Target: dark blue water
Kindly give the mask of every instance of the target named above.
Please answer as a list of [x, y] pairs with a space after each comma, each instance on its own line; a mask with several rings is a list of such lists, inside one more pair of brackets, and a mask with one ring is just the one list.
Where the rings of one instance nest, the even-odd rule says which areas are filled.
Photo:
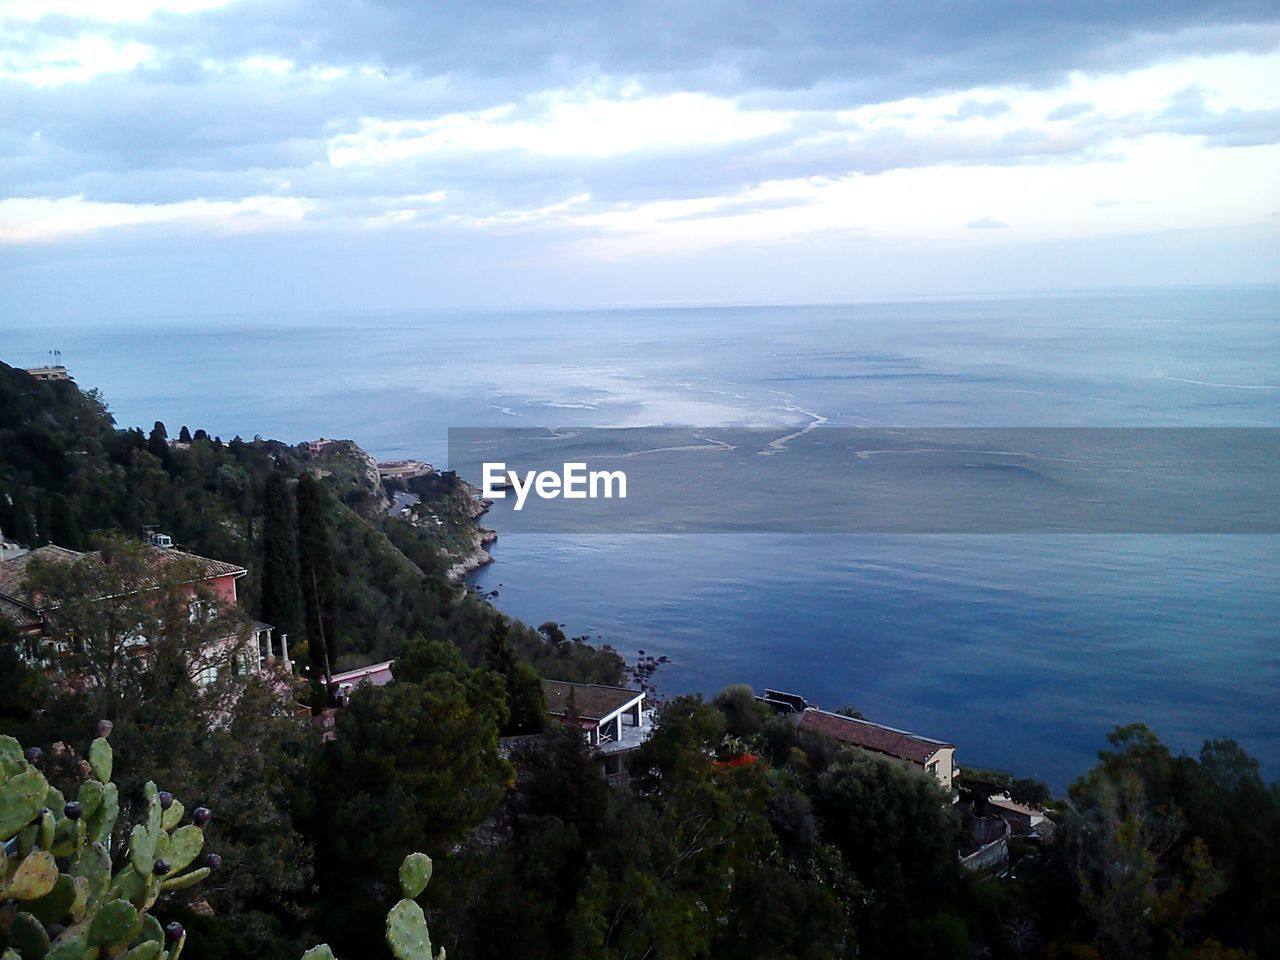
[[[101, 386], [121, 425], [185, 424], [229, 436], [352, 437], [379, 456], [414, 456], [441, 462], [448, 426], [628, 426], [670, 423], [801, 428], [808, 426], [1280, 426], [1280, 292], [1273, 288], [801, 307], [750, 307], [546, 313], [203, 317], [45, 327], [33, 321], [0, 332], [0, 358], [33, 364], [40, 350], [59, 347], [82, 386]], [[1145, 721], [1177, 749], [1195, 750], [1204, 737], [1235, 736], [1260, 758], [1270, 776], [1280, 772], [1280, 538], [1261, 536], [885, 536], [851, 535], [576, 536], [526, 535], [502, 537], [477, 585], [499, 591], [498, 606], [535, 624], [556, 619], [571, 633], [599, 636], [630, 656], [641, 648], [673, 659], [656, 677], [663, 692], [713, 691], [732, 681], [792, 689], [831, 708], [851, 704], [870, 717], [958, 743], [958, 763], [1007, 767], [1061, 784], [1086, 767], [1114, 723]], [[490, 519], [502, 531], [503, 506]]]

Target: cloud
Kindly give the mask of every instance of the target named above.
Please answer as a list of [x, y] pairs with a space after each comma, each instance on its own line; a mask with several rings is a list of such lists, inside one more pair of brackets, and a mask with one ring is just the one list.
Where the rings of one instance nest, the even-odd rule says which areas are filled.
[[1094, 104], [1082, 101], [1075, 101], [1063, 104], [1053, 109], [1046, 115], [1045, 119], [1051, 122], [1073, 119], [1094, 109]]
[[75, 197], [0, 200], [0, 245], [46, 243], [115, 228], [168, 224], [179, 224], [224, 234], [259, 231], [299, 221], [307, 212], [309, 203], [295, 198], [249, 197], [234, 202], [224, 201], [193, 200], [170, 204], [128, 204], [95, 202]]
[[[802, 5], [680, 4], [663, 0], [628, 7], [480, 1], [460, 7], [395, 0], [273, 0], [260, 4], [198, 0], [127, 0], [111, 5], [0, 2], [0, 241], [9, 247], [103, 244], [139, 234], [204, 238], [280, 232], [359, 242], [390, 235], [474, 249], [483, 239], [532, 259], [649, 257], [663, 250], [706, 250], [872, 238], [978, 246], [1009, 241], [968, 232], [1017, 223], [1016, 238], [1241, 224], [1280, 201], [1268, 163], [1280, 138], [1280, 21], [1264, 2], [1173, 2], [1048, 7], [1007, 0], [976, 6], [938, 5], [926, 15], [895, 4], [828, 0]], [[1145, 210], [1132, 202], [1098, 215], [1097, 197], [1151, 197]]]
[[1006, 100], [989, 100], [967, 99], [960, 104], [953, 113], [948, 115], [947, 119], [954, 120], [964, 120], [974, 118], [993, 118], [1009, 112], [1010, 106]]

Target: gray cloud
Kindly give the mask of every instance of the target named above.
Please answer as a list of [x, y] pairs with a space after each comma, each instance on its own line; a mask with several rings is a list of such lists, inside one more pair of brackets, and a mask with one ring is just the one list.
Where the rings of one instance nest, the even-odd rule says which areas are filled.
[[264, 4], [234, 5], [193, 18], [162, 17], [147, 25], [142, 37], [169, 48], [188, 46], [211, 56], [233, 57], [249, 52], [280, 54], [305, 64], [371, 63], [390, 69], [411, 69], [423, 75], [507, 78], [519, 84], [564, 82], [598, 73], [664, 78], [678, 86], [693, 80], [701, 88], [807, 88], [829, 81], [850, 82], [878, 99], [985, 83], [1050, 81], [1069, 69], [1105, 67], [1166, 56], [1170, 42], [1192, 49], [1236, 48], [1258, 40], [1232, 27], [1275, 19], [1274, 5], [1263, 0], [1148, 0], [1119, 4], [1096, 0], [1047, 6], [1019, 1], [897, 4], [868, 0], [816, 0], [803, 4], [769, 5], [710, 0], [695, 4], [669, 0], [623, 5], [514, 0], [503, 2], [422, 3], [417, 0], [278, 0]]
[[[772, 179], [837, 177], [934, 164], [1025, 164], [1073, 155], [1115, 138], [1162, 130], [1198, 135], [1224, 146], [1280, 141], [1276, 111], [1209, 112], [1199, 91], [1189, 87], [1156, 117], [1102, 118], [1086, 102], [1067, 104], [1048, 114], [1054, 128], [1029, 127], [987, 137], [944, 129], [926, 139], [892, 129], [870, 132], [840, 125], [835, 112], [886, 99], [997, 84], [1047, 85], [1075, 70], [1125, 69], [1188, 53], [1274, 48], [1280, 32], [1252, 25], [1275, 15], [1271, 4], [1259, 2], [1074, 3], [1050, 9], [1017, 1], [908, 5], [836, 0], [790, 5], [658, 2], [629, 6], [535, 2], [428, 4], [407, 0], [269, 0], [190, 16], [162, 15], [143, 23], [93, 27], [116, 40], [152, 44], [164, 54], [159, 63], [83, 83], [41, 89], [0, 79], [0, 197], [85, 195], [89, 200], [158, 203], [279, 193], [316, 199], [315, 219], [378, 216], [406, 195], [445, 191], [446, 200], [422, 208], [418, 222], [438, 222], [453, 214], [479, 217], [550, 204], [587, 192], [595, 204], [732, 195]], [[599, 82], [613, 92], [632, 79], [652, 93], [692, 90], [739, 95], [745, 107], [811, 111], [780, 132], [724, 144], [651, 149], [601, 157], [546, 157], [513, 150], [411, 157], [370, 171], [334, 168], [326, 162], [329, 137], [358, 129], [362, 118], [419, 119], [513, 103], [519, 118], [537, 109], [520, 98], [536, 92]], [[75, 39], [87, 25], [69, 17], [50, 17], [6, 31], [0, 50], [30, 51], [44, 39]], [[296, 72], [269, 80], [207, 69], [206, 61], [232, 63], [246, 57], [286, 57]], [[968, 99], [949, 118], [998, 117], [1010, 112], [1003, 99]], [[325, 80], [307, 70], [344, 67], [348, 74]]]

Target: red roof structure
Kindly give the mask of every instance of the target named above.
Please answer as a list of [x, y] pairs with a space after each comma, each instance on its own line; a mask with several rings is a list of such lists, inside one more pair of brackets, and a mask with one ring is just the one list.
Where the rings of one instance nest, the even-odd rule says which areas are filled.
[[799, 714], [797, 725], [799, 729], [813, 732], [847, 744], [895, 758], [923, 765], [943, 748], [954, 748], [954, 744], [932, 739], [867, 721], [825, 711], [810, 707]]

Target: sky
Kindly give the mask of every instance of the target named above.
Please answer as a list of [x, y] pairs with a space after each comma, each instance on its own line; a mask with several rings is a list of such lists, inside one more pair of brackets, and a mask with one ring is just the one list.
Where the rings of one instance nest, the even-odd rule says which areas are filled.
[[862, 2], [434, 2], [406, 0], [0, 0], [0, 317], [47, 318], [177, 315], [274, 310], [559, 306], [688, 302], [816, 302], [1014, 290], [1280, 282], [1280, 9], [1272, 2]]

